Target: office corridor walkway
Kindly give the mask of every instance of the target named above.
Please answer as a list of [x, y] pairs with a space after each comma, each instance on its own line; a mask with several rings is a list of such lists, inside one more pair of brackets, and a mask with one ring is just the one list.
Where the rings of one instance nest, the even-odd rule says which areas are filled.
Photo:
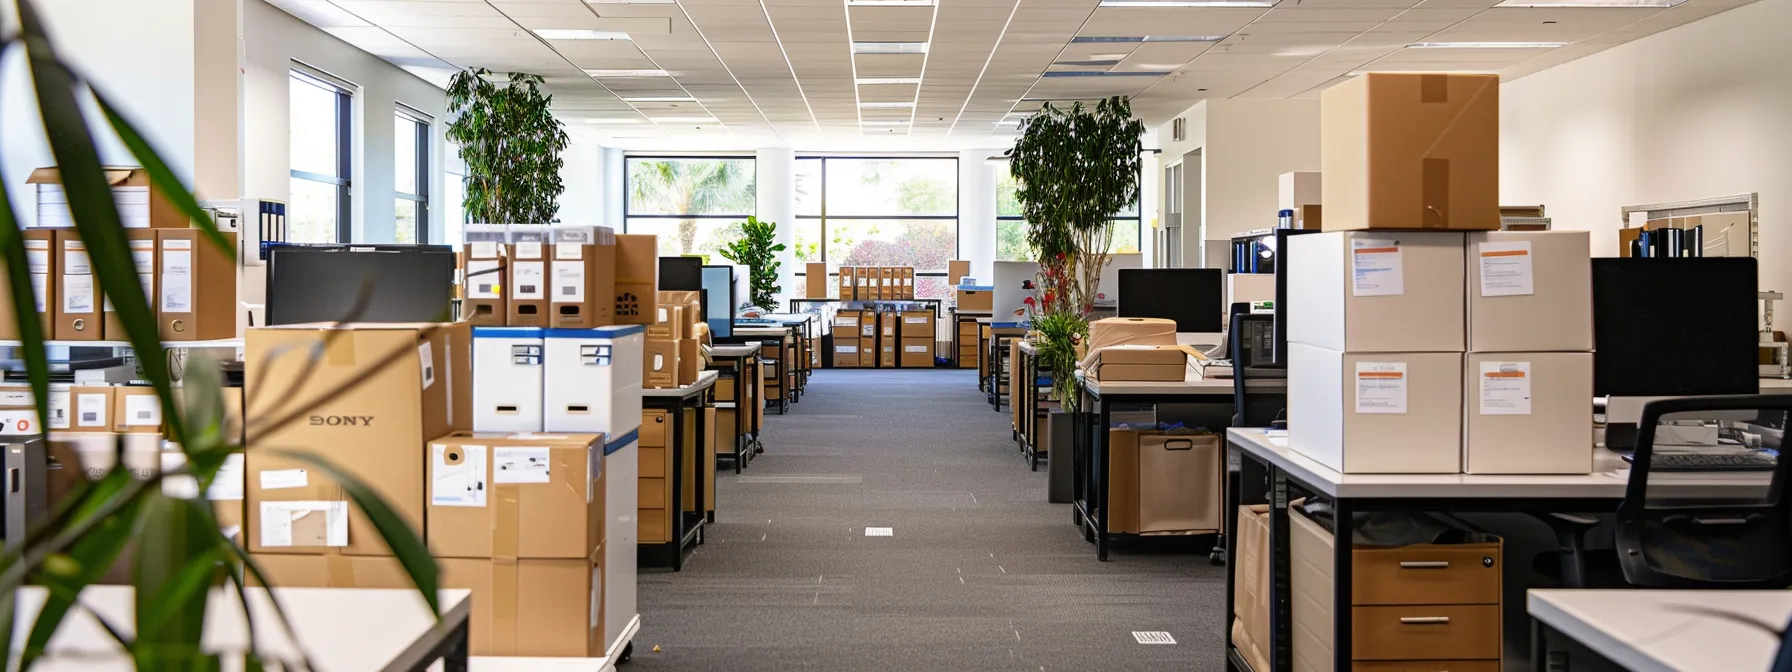
[[[1103, 564], [1072, 525], [1069, 504], [1046, 504], [1046, 471], [1029, 472], [1010, 438], [1009, 412], [996, 413], [976, 390], [973, 371], [823, 370], [813, 375], [803, 400], [787, 416], [766, 415], [765, 452], [739, 476], [722, 469], [717, 482], [718, 519], [681, 573], [643, 569], [639, 587], [642, 626], [628, 670], [746, 672], [797, 670], [854, 671], [1223, 671], [1222, 636], [1224, 569], [1209, 565], [1206, 553], [1169, 554], [1119, 549]], [[1167, 631], [1176, 645], [1136, 644], [1133, 631]], [[866, 527], [892, 527], [892, 537], [867, 537]]]

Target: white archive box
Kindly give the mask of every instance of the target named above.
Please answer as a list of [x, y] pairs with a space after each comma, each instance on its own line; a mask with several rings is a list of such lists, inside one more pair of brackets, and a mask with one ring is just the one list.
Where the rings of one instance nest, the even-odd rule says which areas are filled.
[[479, 432], [543, 432], [543, 329], [526, 327], [474, 327], [473, 332], [473, 430]]
[[1468, 233], [1466, 239], [1468, 352], [1577, 352], [1593, 350], [1590, 241], [1588, 231], [1501, 231]]
[[1420, 474], [1461, 473], [1462, 448], [1462, 353], [1348, 353], [1291, 342], [1288, 369], [1289, 448], [1342, 473], [1367, 474], [1415, 473]]
[[1343, 352], [1461, 352], [1465, 350], [1463, 233], [1436, 232], [1342, 231], [1288, 237], [1291, 250], [1287, 287], [1290, 305], [1289, 341]]
[[615, 440], [639, 429], [642, 411], [643, 366], [645, 327], [641, 325], [619, 325], [587, 329], [544, 329], [545, 353], [543, 432], [603, 433]]
[[1463, 471], [1475, 474], [1587, 474], [1593, 470], [1593, 414], [1590, 401], [1593, 395], [1593, 353], [1470, 353], [1465, 357], [1464, 376], [1465, 427]]

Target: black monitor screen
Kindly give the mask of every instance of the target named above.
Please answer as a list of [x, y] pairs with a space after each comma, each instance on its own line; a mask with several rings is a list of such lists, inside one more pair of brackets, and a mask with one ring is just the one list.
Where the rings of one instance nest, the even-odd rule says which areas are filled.
[[452, 247], [432, 245], [295, 245], [272, 247], [267, 267], [266, 323], [272, 325], [352, 320], [362, 322], [436, 322], [450, 320], [456, 258]]
[[1596, 258], [1592, 260], [1595, 355], [1595, 396], [1654, 396], [1752, 394], [1759, 392], [1757, 357], [1757, 263], [1753, 258]]
[[733, 266], [721, 265], [709, 265], [701, 267], [701, 282], [705, 295], [705, 319], [714, 338], [732, 338], [734, 294]]
[[697, 291], [702, 289], [702, 276], [703, 260], [698, 257], [659, 257], [659, 291]]
[[1123, 269], [1119, 270], [1118, 316], [1175, 319], [1179, 333], [1217, 333], [1222, 331], [1223, 305], [1223, 272], [1217, 269]]

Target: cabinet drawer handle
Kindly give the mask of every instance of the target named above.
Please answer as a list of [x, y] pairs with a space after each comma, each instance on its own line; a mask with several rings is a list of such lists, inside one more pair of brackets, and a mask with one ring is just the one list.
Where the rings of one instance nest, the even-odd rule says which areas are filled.
[[1405, 569], [1447, 569], [1450, 563], [1446, 561], [1404, 561], [1399, 563], [1400, 568]]
[[1403, 617], [1399, 619], [1402, 624], [1415, 625], [1448, 625], [1450, 621], [1449, 617]]

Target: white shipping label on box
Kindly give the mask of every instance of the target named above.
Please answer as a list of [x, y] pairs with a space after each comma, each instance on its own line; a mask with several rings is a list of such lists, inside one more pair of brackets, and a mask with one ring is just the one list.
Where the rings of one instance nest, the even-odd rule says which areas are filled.
[[127, 426], [159, 426], [161, 422], [161, 409], [159, 397], [151, 395], [130, 395], [125, 397], [123, 424]]
[[27, 264], [29, 273], [44, 274], [50, 273], [50, 256], [49, 241], [35, 240], [25, 240]]
[[553, 267], [554, 285], [552, 301], [576, 303], [584, 301], [586, 284], [585, 277], [585, 265], [581, 262], [554, 262]]
[[523, 483], [550, 483], [550, 449], [546, 447], [497, 447], [494, 452], [493, 479], [498, 484]]
[[63, 311], [67, 313], [89, 313], [94, 312], [94, 284], [92, 275], [66, 275], [64, 279], [63, 294], [64, 303]]
[[[470, 299], [501, 299], [502, 274], [499, 260], [469, 260], [466, 264], [466, 272], [467, 294]], [[474, 246], [490, 243], [475, 243]]]
[[1397, 241], [1389, 239], [1367, 239], [1357, 238], [1352, 240], [1351, 252], [1353, 283], [1352, 296], [1396, 296], [1404, 293], [1401, 249]]
[[1480, 362], [1480, 415], [1531, 415], [1532, 387], [1530, 362]]
[[53, 388], [48, 391], [49, 401], [49, 416], [50, 430], [70, 429], [73, 397], [70, 390], [65, 388]]
[[188, 313], [192, 311], [192, 251], [176, 250], [172, 249], [177, 242], [183, 243], [188, 241], [174, 241], [170, 240], [162, 254], [161, 313]]
[[90, 261], [82, 243], [75, 241], [66, 241], [64, 247], [63, 273], [69, 275], [86, 275], [92, 273]]
[[583, 245], [577, 244], [567, 243], [565, 244], [556, 244], [554, 248], [555, 251], [554, 258], [561, 260], [578, 260], [582, 259], [582, 251]]
[[543, 258], [543, 248], [541, 242], [519, 242], [514, 244], [514, 252], [517, 259], [525, 259], [538, 260]]
[[266, 547], [322, 546], [341, 547], [348, 545], [348, 506], [346, 501], [262, 501], [260, 507], [261, 544]]
[[33, 292], [37, 311], [41, 313], [46, 312], [48, 307], [47, 301], [49, 276], [46, 274], [38, 274], [34, 273], [30, 277]]
[[929, 320], [925, 317], [904, 317], [904, 324], [927, 324]]
[[494, 242], [473, 242], [470, 245], [469, 257], [473, 259], [494, 259], [499, 258], [498, 243]]
[[545, 297], [545, 262], [525, 262], [513, 261], [513, 281], [512, 298], [520, 300], [538, 300]]
[[35, 406], [33, 394], [28, 388], [7, 388], [0, 390], [0, 406], [11, 407], [31, 407]]
[[108, 402], [107, 395], [102, 393], [84, 393], [75, 396], [75, 426], [80, 427], [105, 427], [109, 424], [107, 420], [107, 410]]
[[921, 345], [906, 345], [904, 349], [905, 351], [911, 353], [926, 353], [930, 350], [929, 346]]
[[840, 354], [857, 354], [859, 350], [857, 346], [836, 346], [836, 352]]
[[1532, 250], [1531, 241], [1479, 243], [1477, 253], [1479, 264], [1480, 296], [1487, 297], [1531, 295], [1535, 293]]
[[244, 453], [235, 453], [227, 456], [217, 472], [207, 491], [207, 499], [214, 501], [244, 500], [245, 480]]
[[306, 469], [288, 469], [286, 470], [270, 470], [261, 472], [259, 476], [260, 487], [264, 490], [299, 488], [306, 487], [309, 483]]
[[129, 242], [129, 247], [134, 266], [139, 274], [153, 274], [155, 270], [154, 259], [154, 241], [148, 240], [134, 240]]
[[421, 389], [427, 390], [435, 381], [435, 369], [433, 365], [433, 350], [432, 345], [428, 340], [417, 346], [420, 369]]
[[1356, 367], [1356, 403], [1355, 412], [1361, 414], [1407, 414], [1408, 391], [1407, 368], [1405, 362], [1357, 362]]
[[430, 476], [432, 484], [431, 505], [450, 507], [486, 507], [487, 477], [486, 461], [487, 451], [486, 446], [468, 445], [451, 446], [435, 443], [432, 447], [432, 458]]

